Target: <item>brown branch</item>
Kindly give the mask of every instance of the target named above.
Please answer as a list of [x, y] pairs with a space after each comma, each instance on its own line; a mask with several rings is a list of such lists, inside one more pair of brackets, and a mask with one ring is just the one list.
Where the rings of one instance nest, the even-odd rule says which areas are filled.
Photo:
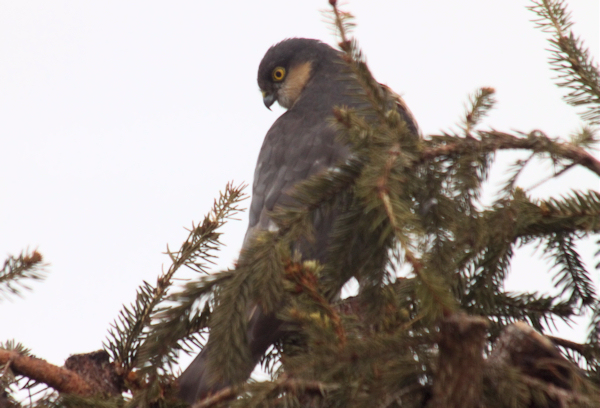
[[545, 336], [552, 341], [555, 345], [570, 349], [582, 354], [584, 353], [586, 348], [585, 345], [578, 343], [565, 339], [548, 335]]
[[[327, 384], [317, 381], [308, 381], [296, 379], [291, 379], [284, 375], [283, 375], [281, 379], [273, 383], [272, 382], [273, 387], [269, 394], [277, 394], [284, 391], [298, 393], [308, 391], [322, 395], [326, 392], [336, 390], [341, 387], [337, 384]], [[212, 406], [235, 398], [244, 387], [226, 387], [217, 393], [194, 404], [191, 408], [207, 408]]]
[[457, 142], [446, 144], [442, 146], [426, 149], [421, 153], [421, 161], [428, 161], [438, 157], [455, 155], [474, 150], [482, 152], [493, 152], [497, 150], [520, 149], [530, 150], [536, 153], [552, 153], [572, 161], [574, 164], [579, 164], [600, 176], [600, 161], [595, 158], [583, 149], [572, 144], [552, 141], [548, 139], [547, 143], [543, 143], [539, 136], [544, 134], [538, 131], [531, 132], [531, 136], [537, 136], [524, 138], [515, 136], [507, 133], [496, 131], [480, 131], [479, 134], [484, 137], [483, 140], [477, 140], [473, 138], [457, 138]]
[[485, 318], [474, 316], [469, 316], [457, 313], [443, 320], [440, 325], [440, 338], [438, 342], [439, 352], [438, 365], [433, 386], [433, 397], [428, 406], [432, 407], [463, 408], [480, 408], [483, 391], [483, 374], [484, 364], [483, 351], [486, 340], [488, 323]]
[[452, 310], [445, 305], [443, 301], [438, 295], [436, 290], [427, 278], [423, 273], [423, 265], [420, 260], [411, 250], [406, 236], [398, 224], [396, 215], [393, 208], [389, 194], [389, 189], [388, 185], [391, 171], [400, 154], [400, 144], [396, 143], [390, 149], [383, 169], [383, 173], [378, 179], [376, 186], [377, 195], [382, 204], [397, 239], [401, 245], [404, 251], [405, 260], [411, 265], [415, 274], [420, 277], [422, 283], [429, 289], [437, 303], [441, 305], [442, 312], [444, 316], [451, 316]]
[[233, 387], [227, 387], [214, 394], [201, 400], [194, 404], [191, 408], [207, 408], [217, 404], [223, 402], [230, 400], [236, 397], [237, 393], [237, 389]]
[[89, 396], [93, 394], [93, 388], [77, 374], [67, 369], [53, 365], [41, 359], [24, 355], [17, 352], [0, 349], [0, 364], [10, 364], [10, 367], [15, 374], [24, 376], [36, 381], [46, 384], [59, 392], [67, 393], [82, 396]]

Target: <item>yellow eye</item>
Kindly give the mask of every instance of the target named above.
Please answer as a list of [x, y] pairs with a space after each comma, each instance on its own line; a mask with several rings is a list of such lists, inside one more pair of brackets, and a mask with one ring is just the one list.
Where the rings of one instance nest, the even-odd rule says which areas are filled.
[[272, 78], [275, 82], [279, 82], [283, 80], [285, 76], [286, 71], [285, 68], [281, 67], [277, 67], [273, 70], [272, 74]]

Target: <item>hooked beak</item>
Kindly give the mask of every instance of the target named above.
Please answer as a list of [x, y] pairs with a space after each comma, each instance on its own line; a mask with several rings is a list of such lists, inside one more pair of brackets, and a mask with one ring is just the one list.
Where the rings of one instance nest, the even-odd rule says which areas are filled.
[[272, 109], [270, 108], [276, 100], [275, 94], [268, 94], [264, 91], [262, 91], [264, 105], [270, 110]]

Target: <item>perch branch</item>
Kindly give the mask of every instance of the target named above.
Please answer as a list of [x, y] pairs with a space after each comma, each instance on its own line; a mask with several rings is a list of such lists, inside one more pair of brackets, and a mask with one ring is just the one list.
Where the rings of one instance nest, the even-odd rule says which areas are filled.
[[92, 387], [87, 383], [77, 374], [67, 369], [56, 366], [38, 358], [23, 355], [17, 352], [0, 349], [0, 365], [9, 364], [11, 369], [18, 375], [22, 375], [38, 382], [44, 383], [60, 392], [84, 396], [90, 396], [93, 392]]

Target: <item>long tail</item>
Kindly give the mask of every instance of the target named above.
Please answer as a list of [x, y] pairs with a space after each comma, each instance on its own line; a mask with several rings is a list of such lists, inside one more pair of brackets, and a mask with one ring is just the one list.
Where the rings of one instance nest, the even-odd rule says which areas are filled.
[[[178, 380], [179, 386], [179, 398], [191, 404], [232, 384], [228, 379], [222, 380], [217, 380], [213, 378], [215, 374], [208, 371], [208, 363], [213, 345], [209, 342], [181, 375]], [[245, 367], [239, 367], [245, 378], [249, 378], [253, 370], [269, 347], [282, 336], [282, 322], [272, 314], [264, 314], [260, 306], [254, 305], [249, 311], [249, 318], [247, 335], [248, 343], [252, 358], [252, 364]]]

